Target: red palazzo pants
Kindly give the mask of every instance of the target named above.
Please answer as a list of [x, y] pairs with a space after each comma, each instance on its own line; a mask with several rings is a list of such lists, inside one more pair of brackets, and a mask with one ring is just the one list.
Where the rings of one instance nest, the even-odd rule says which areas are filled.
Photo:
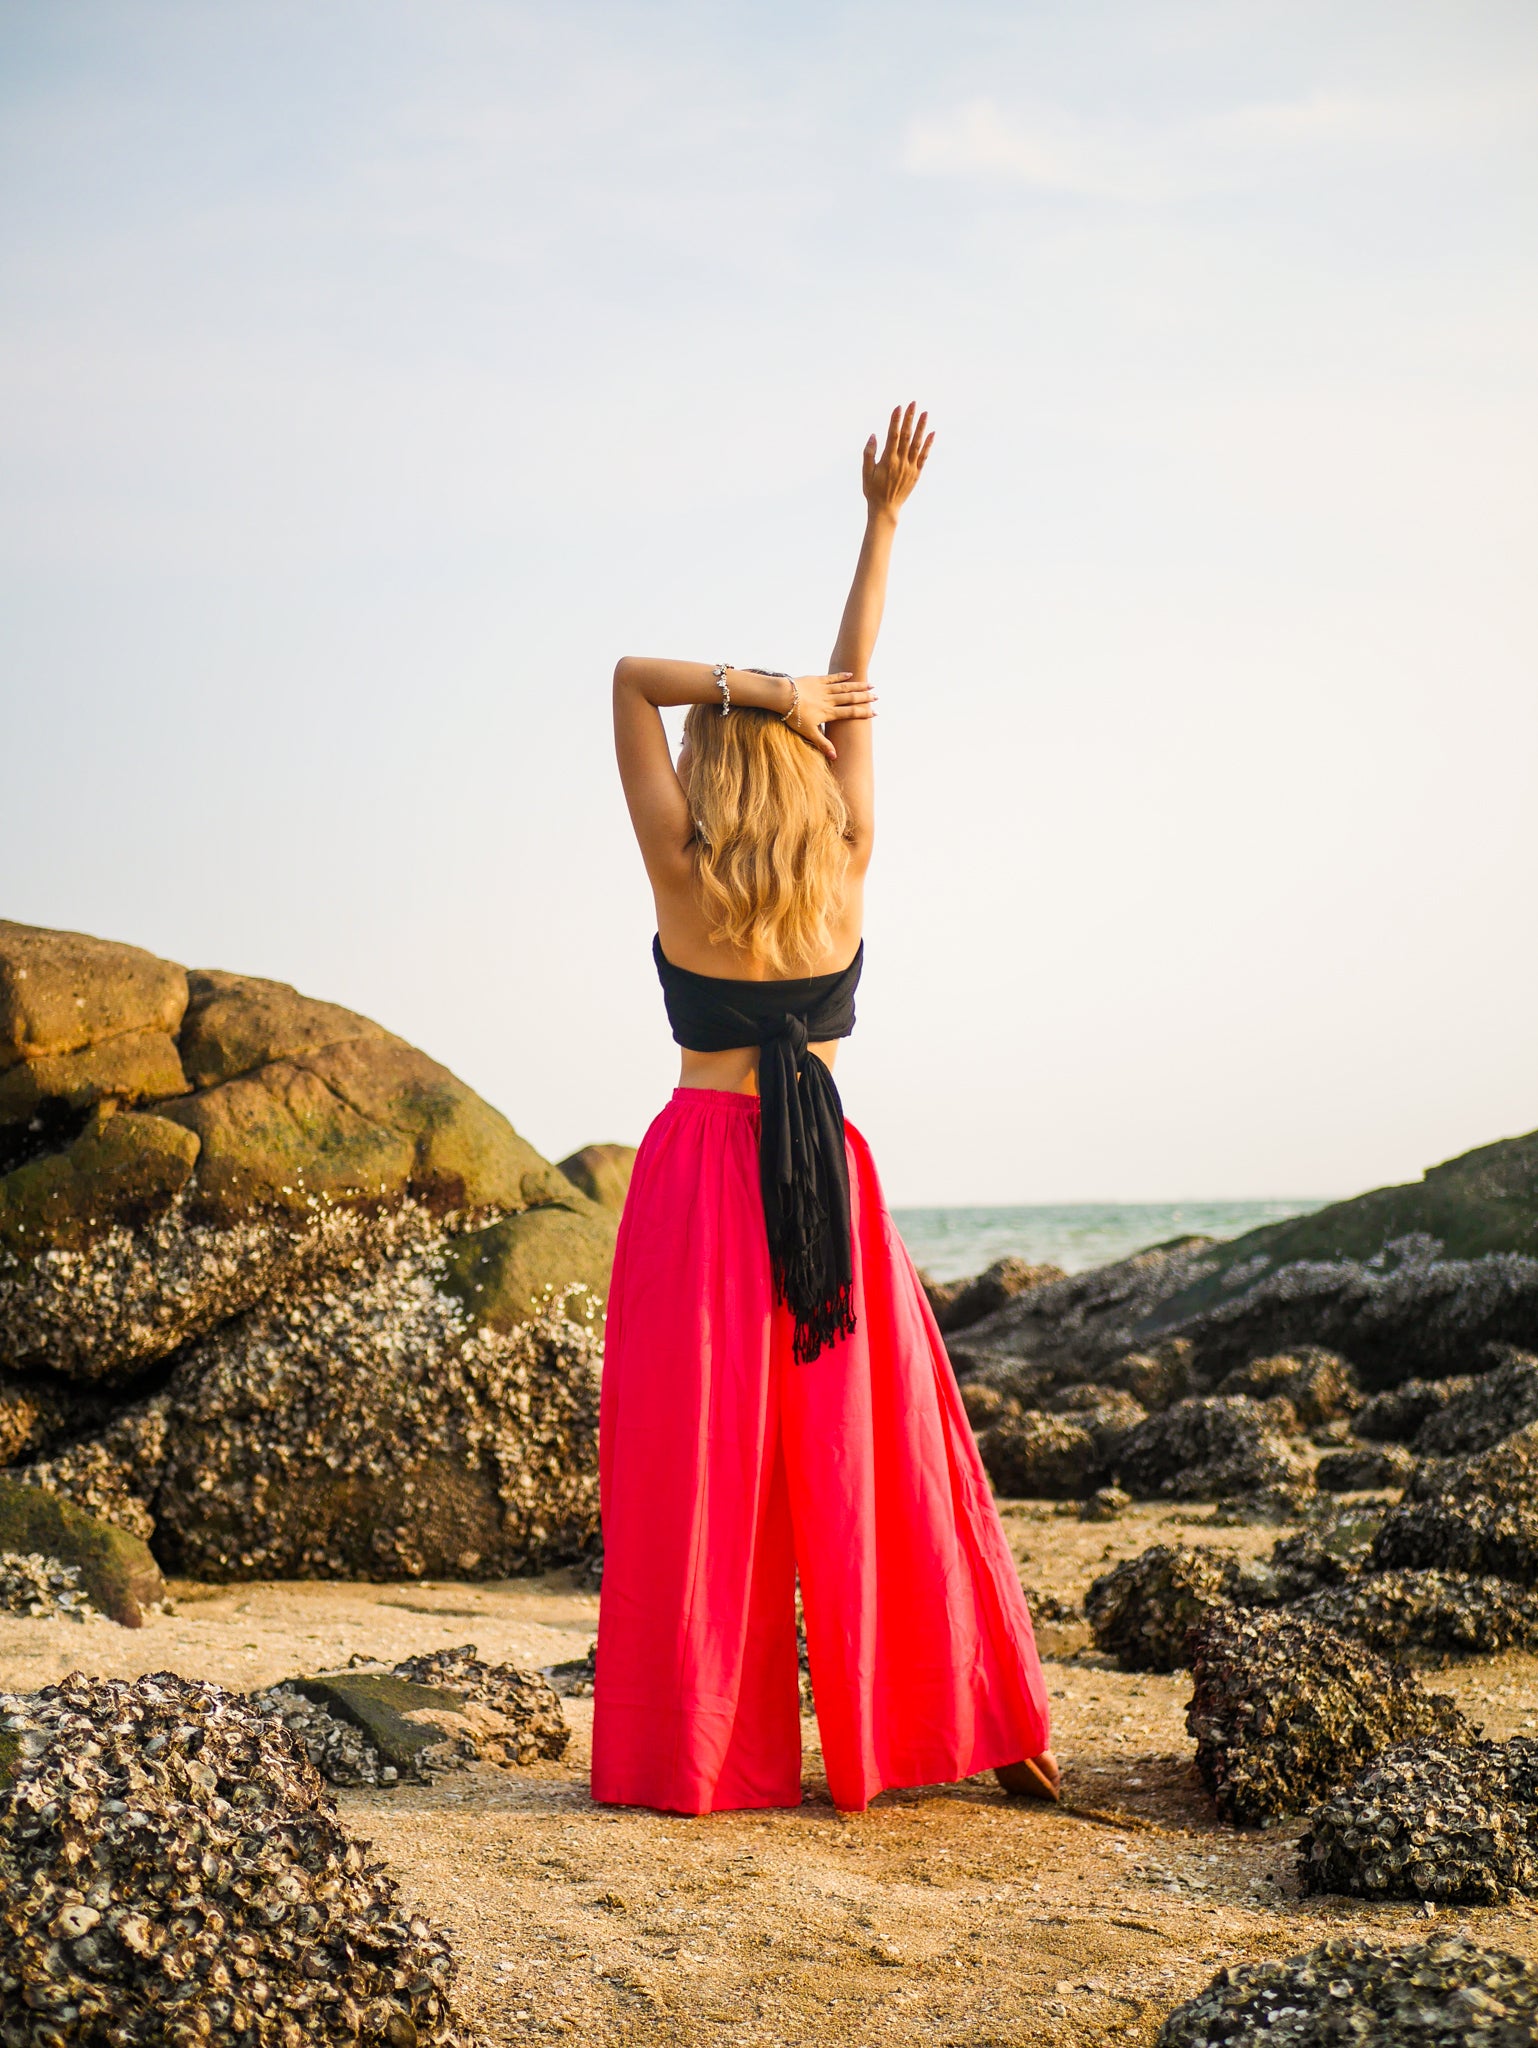
[[838, 1808], [859, 1811], [883, 1788], [946, 1782], [1040, 1753], [1050, 1744], [1047, 1697], [1024, 1598], [935, 1321], [887, 1210], [866, 1142], [848, 1126], [857, 1330], [805, 1366], [793, 1361], [790, 1311], [774, 1304], [758, 1174], [758, 1097], [680, 1088], [649, 1129], [639, 1153], [617, 1241], [601, 1399], [600, 1466], [605, 1558], [596, 1664], [593, 1799], [686, 1813], [799, 1804], [801, 1753], [794, 1591], [799, 1568], [812, 1681], [829, 1789]]

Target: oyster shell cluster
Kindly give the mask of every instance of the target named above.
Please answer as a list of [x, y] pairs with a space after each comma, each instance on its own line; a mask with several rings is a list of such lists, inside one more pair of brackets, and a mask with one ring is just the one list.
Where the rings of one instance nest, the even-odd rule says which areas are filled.
[[1232, 1560], [1212, 1547], [1158, 1544], [1121, 1563], [1092, 1582], [1085, 1599], [1085, 1613], [1097, 1648], [1114, 1656], [1123, 1670], [1169, 1672], [1189, 1664], [1188, 1640], [1192, 1630], [1205, 1621], [1212, 1610], [1228, 1603], [1233, 1583]]
[[258, 1712], [277, 1715], [300, 1744], [313, 1767], [331, 1785], [379, 1787], [398, 1783], [400, 1774], [394, 1766], [383, 1763], [378, 1752], [360, 1729], [288, 1685], [278, 1685], [247, 1696]]
[[1538, 1591], [1529, 1591], [1502, 1578], [1428, 1568], [1387, 1570], [1359, 1576], [1342, 1585], [1318, 1591], [1299, 1604], [1301, 1612], [1390, 1656], [1413, 1652], [1463, 1656], [1538, 1647]]
[[1307, 1809], [1391, 1745], [1424, 1737], [1462, 1738], [1464, 1719], [1450, 1697], [1425, 1693], [1412, 1674], [1321, 1624], [1292, 1612], [1216, 1608], [1193, 1637], [1193, 1696], [1187, 1712], [1187, 1729], [1196, 1739], [1196, 1764], [1222, 1818], [1243, 1825], [1259, 1825]]
[[386, 2048], [470, 2048], [476, 2038], [452, 2012], [453, 1957], [446, 1936], [403, 1907], [394, 1882], [344, 1830], [313, 1766], [279, 1719], [215, 1685], [161, 1673], [131, 1682], [73, 1676], [34, 1695], [0, 1695], [0, 2036], [4, 2048], [309, 2048], [322, 2044], [381, 2043]]
[[79, 1568], [39, 1553], [0, 1552], [0, 1613], [36, 1618], [60, 1615], [83, 1622], [95, 1612], [82, 1586]]
[[1519, 1957], [1456, 1936], [1396, 1947], [1339, 1936], [1297, 1957], [1225, 1967], [1205, 1990], [1169, 2014], [1157, 2038], [1157, 2048], [1292, 2048], [1359, 2048], [1359, 2044], [1381, 2044], [1381, 2048], [1531, 2048], [1538, 2035], [1538, 1972]]
[[1139, 1423], [1121, 1442], [1114, 1463], [1117, 1482], [1136, 1497], [1184, 1500], [1242, 1498], [1284, 1515], [1296, 1512], [1313, 1485], [1308, 1465], [1295, 1443], [1299, 1423], [1290, 1402], [1237, 1394], [1185, 1399]]
[[1350, 1894], [1370, 1898], [1421, 1898], [1445, 1903], [1498, 1904], [1518, 1894], [1538, 1892], [1538, 1742], [1518, 1737], [1508, 1743], [1420, 1741], [1396, 1746], [1375, 1759], [1350, 1785], [1338, 1789], [1310, 1816], [1310, 1827], [1299, 1843], [1300, 1874], [1305, 1892]]

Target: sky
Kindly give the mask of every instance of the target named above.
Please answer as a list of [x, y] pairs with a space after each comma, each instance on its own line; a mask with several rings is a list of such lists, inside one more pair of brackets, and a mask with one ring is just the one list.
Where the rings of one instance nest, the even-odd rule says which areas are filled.
[[184, 962], [274, 977], [374, 1016], [454, 1068], [552, 1158], [593, 1139], [637, 1142], [677, 1076], [648, 952], [653, 914], [611, 763], [609, 675], [627, 651], [816, 672], [825, 666], [860, 534], [859, 449], [895, 400], [927, 403], [939, 440], [900, 530], [877, 681], [879, 817], [858, 1031], [839, 1057], [839, 1084], [898, 1204], [1328, 1196], [1414, 1176], [1430, 1162], [1537, 1125], [1538, 603], [1538, 15], [1527, 0], [1132, 0], [519, 5], [519, 0], [0, 4], [0, 915], [127, 940]]

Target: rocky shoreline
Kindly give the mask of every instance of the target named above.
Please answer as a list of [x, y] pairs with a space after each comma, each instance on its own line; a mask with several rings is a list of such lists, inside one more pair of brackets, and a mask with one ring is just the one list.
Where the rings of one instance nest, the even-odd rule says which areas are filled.
[[[0, 1606], [22, 1627], [163, 1627], [170, 1573], [184, 1586], [320, 1581], [479, 1586], [572, 1563], [597, 1584], [596, 1416], [608, 1267], [632, 1153], [602, 1144], [551, 1164], [450, 1073], [373, 1021], [251, 976], [182, 968], [126, 945], [0, 922]], [[1189, 1237], [1077, 1276], [1014, 1260], [928, 1293], [997, 1492], [1067, 1525], [1130, 1527], [1157, 1507], [1161, 1534], [1075, 1590], [1037, 1596], [1042, 1628], [1080, 1636], [1060, 1657], [1134, 1675], [1191, 1672], [1188, 1755], [1216, 1828], [1297, 1827], [1296, 1895], [1502, 1907], [1538, 1895], [1538, 1769], [1526, 1734], [1490, 1741], [1425, 1674], [1538, 1651], [1538, 1134], [1486, 1146], [1393, 1188], [1222, 1242]], [[217, 1687], [200, 1671], [12, 1689], [0, 1717], [0, 1881], [19, 1904], [0, 1949], [0, 2043], [473, 2041], [456, 1999], [452, 1948], [351, 1845], [335, 1797], [393, 1798], [449, 1769], [489, 1782], [561, 1765], [591, 1677], [591, 1655], [540, 1671], [437, 1645], [281, 1673], [251, 1692]], [[1538, 2041], [1538, 1981], [1527, 1962], [1469, 1939], [1412, 1950], [1358, 1945], [1228, 1974], [1159, 2022], [1165, 2044], [1244, 2040], [1264, 2012], [1327, 2016], [1343, 1982], [1355, 2012], [1394, 2015], [1395, 2040]], [[241, 1777], [257, 1757], [268, 1784], [259, 1857]], [[1269, 1554], [1225, 1548], [1228, 1530], [1268, 1531]], [[1298, 2018], [1278, 2040], [1334, 2040]], [[1429, 1989], [1408, 2032], [1405, 1982]]]

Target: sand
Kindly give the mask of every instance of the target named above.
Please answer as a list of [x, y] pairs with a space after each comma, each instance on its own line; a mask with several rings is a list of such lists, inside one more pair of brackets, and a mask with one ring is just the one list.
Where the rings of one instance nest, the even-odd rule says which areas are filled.
[[[1091, 1649], [1082, 1624], [1040, 1626], [1069, 1812], [1005, 1799], [989, 1781], [886, 1794], [864, 1815], [842, 1818], [828, 1802], [812, 1721], [805, 1722], [805, 1804], [791, 1812], [683, 1818], [594, 1808], [586, 1793], [592, 1701], [564, 1702], [575, 1735], [564, 1760], [516, 1773], [468, 1770], [427, 1786], [337, 1795], [348, 1824], [388, 1860], [407, 1894], [457, 1933], [462, 2004], [493, 2043], [661, 2044], [912, 2044], [926, 2048], [1005, 2048], [1027, 2043], [1152, 2042], [1165, 2013], [1227, 1961], [1298, 1952], [1333, 1932], [1375, 1933], [1399, 1942], [1451, 1927], [1538, 1961], [1538, 1913], [1527, 1907], [1441, 1911], [1297, 1897], [1294, 1846], [1301, 1822], [1253, 1833], [1219, 1826], [1193, 1773], [1184, 1719], [1189, 1677], [1119, 1674]], [[494, 1584], [175, 1584], [175, 1610], [132, 1632], [109, 1623], [0, 1619], [0, 1686], [31, 1690], [75, 1669], [122, 1675], [167, 1668], [246, 1690], [363, 1654], [389, 1658], [472, 1641], [488, 1659], [535, 1667], [582, 1654], [596, 1630], [597, 1599], [564, 1573]], [[1180, 1536], [1265, 1555], [1275, 1530], [1192, 1528], [1202, 1511], [1137, 1508], [1113, 1524], [1083, 1524], [1039, 1503], [1001, 1503], [1027, 1588], [1077, 1602], [1094, 1574], [1153, 1541]], [[1538, 1730], [1538, 1656], [1508, 1655], [1460, 1664], [1433, 1676], [1494, 1737]]]

